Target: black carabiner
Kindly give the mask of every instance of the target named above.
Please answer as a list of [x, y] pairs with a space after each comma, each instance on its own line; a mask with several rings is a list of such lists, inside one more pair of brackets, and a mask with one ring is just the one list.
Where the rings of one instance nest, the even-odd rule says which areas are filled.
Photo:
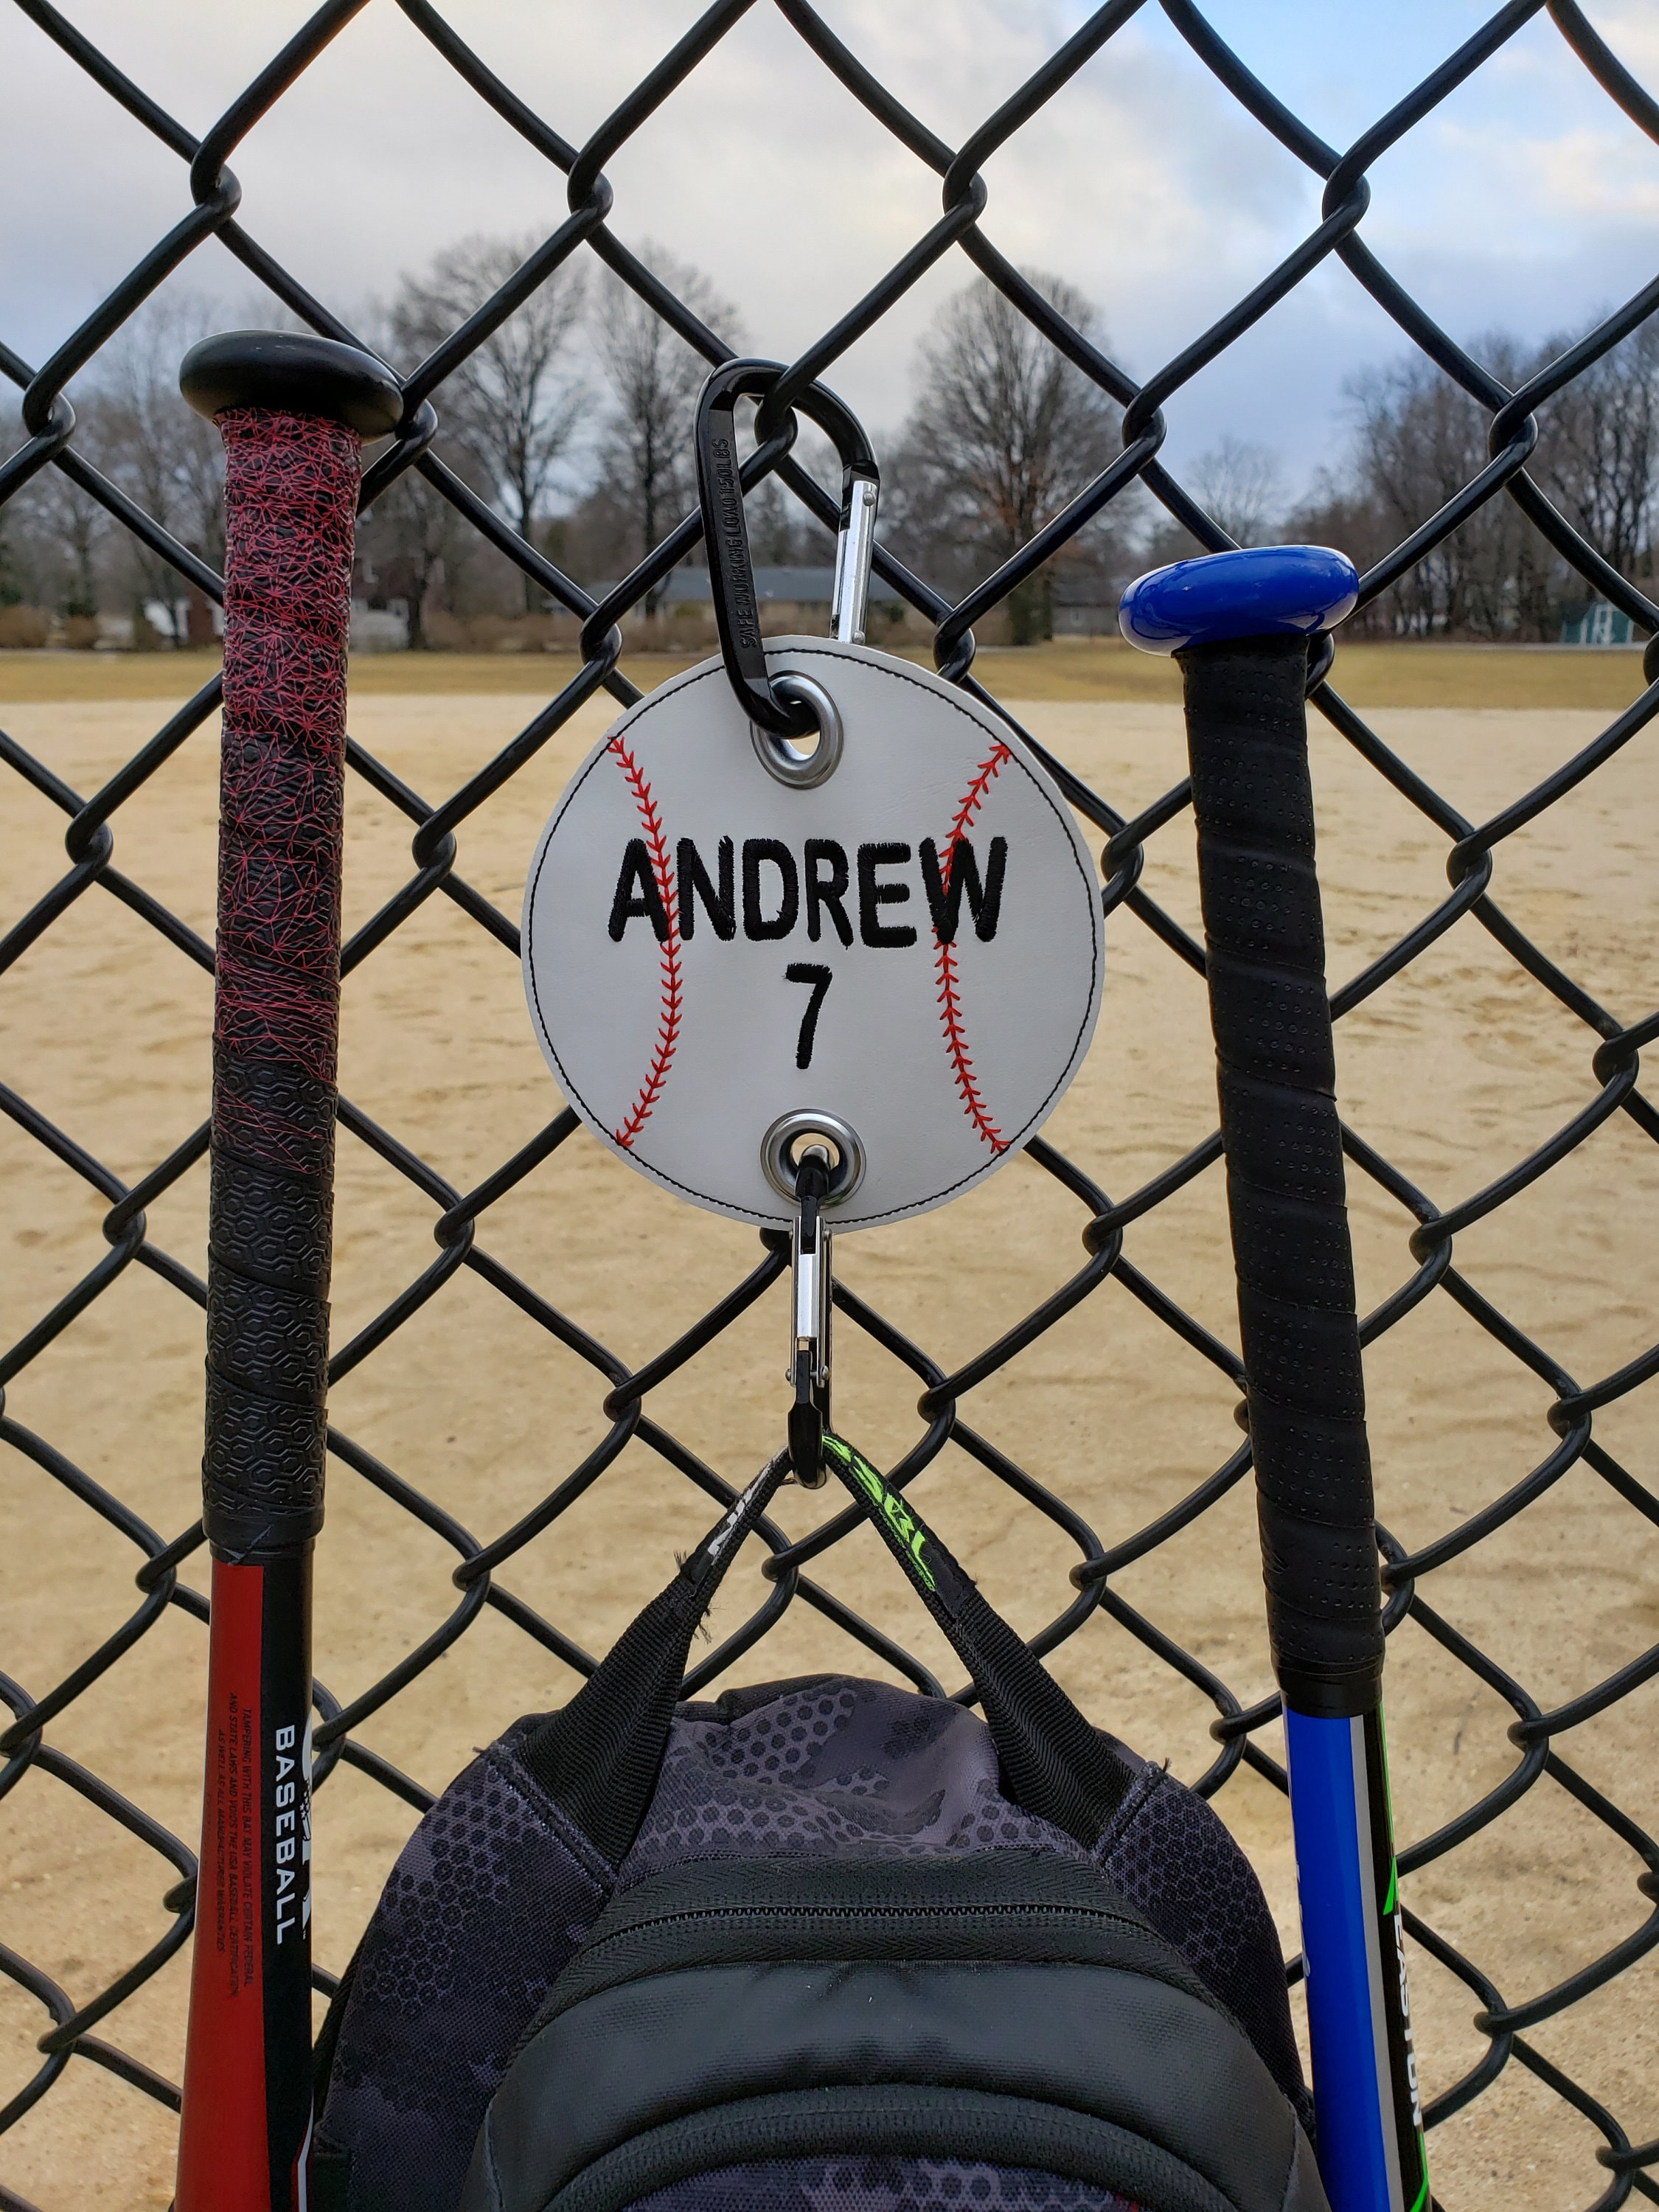
[[[776, 737], [802, 738], [817, 729], [816, 717], [805, 703], [786, 702], [775, 690], [765, 659], [744, 516], [735, 433], [735, 405], [740, 398], [763, 398], [784, 372], [784, 364], [756, 358], [726, 362], [710, 374], [699, 398], [694, 434], [698, 487], [722, 659], [735, 695], [748, 720]], [[837, 634], [861, 640], [864, 599], [879, 478], [871, 445], [860, 424], [838, 397], [815, 383], [798, 396], [793, 404], [827, 434], [843, 463], [837, 567]]]

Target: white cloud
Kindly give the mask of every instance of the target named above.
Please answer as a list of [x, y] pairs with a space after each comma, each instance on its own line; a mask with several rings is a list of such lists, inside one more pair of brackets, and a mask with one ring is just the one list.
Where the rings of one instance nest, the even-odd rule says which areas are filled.
[[[1318, 182], [1254, 124], [1153, 14], [1133, 21], [988, 165], [987, 234], [1014, 260], [1057, 270], [1097, 300], [1126, 366], [1146, 375], [1247, 290], [1318, 221]], [[756, 349], [791, 357], [849, 308], [939, 214], [939, 180], [873, 122], [763, 0], [610, 163], [618, 237], [657, 240], [737, 301]], [[1620, 289], [1653, 218], [1659, 160], [1577, 70], [1547, 24], [1380, 164], [1364, 235], [1455, 332], [1505, 319], [1528, 331], [1574, 320]], [[391, 0], [373, 0], [234, 155], [247, 228], [333, 307], [349, 314], [441, 242], [475, 230], [551, 230], [565, 213], [564, 180], [459, 82]], [[0, 335], [38, 363], [189, 204], [184, 165], [107, 100], [18, 10], [0, 11], [0, 59], [10, 119], [0, 155], [0, 201], [13, 213], [0, 244]], [[1224, 430], [1279, 446], [1296, 476], [1330, 456], [1343, 377], [1404, 343], [1343, 271], [1325, 270], [1170, 404], [1171, 454], [1200, 451]], [[957, 143], [1076, 27], [1075, 0], [825, 0], [835, 32], [935, 131]], [[690, 0], [447, 0], [454, 26], [564, 136], [579, 143], [696, 18]], [[198, 132], [310, 14], [307, 0], [72, 0], [76, 24]], [[1367, 111], [1382, 91], [1352, 36], [1354, 9], [1271, 10], [1221, 9], [1262, 43], [1261, 66], [1294, 99], [1298, 64]], [[915, 345], [935, 306], [970, 272], [951, 254], [830, 375], [878, 429], [895, 428], [907, 408]], [[1596, 20], [1633, 69], [1659, 50], [1653, 0], [1625, 0]], [[222, 247], [210, 243], [174, 281], [243, 310], [251, 279]], [[1425, 66], [1449, 43], [1447, 27], [1404, 0]], [[1545, 110], [1571, 88], [1571, 112], [1553, 133]], [[1316, 55], [1289, 35], [1304, 19], [1320, 32]]]
[[[756, 9], [607, 167], [617, 196], [612, 226], [624, 240], [653, 235], [739, 300], [757, 343], [783, 355], [800, 349], [850, 306], [939, 214], [939, 180], [866, 114], [770, 9]], [[460, 84], [396, 9], [379, 0], [352, 23], [234, 154], [246, 228], [332, 305], [347, 309], [441, 240], [474, 229], [551, 227], [564, 215], [563, 181]], [[1115, 325], [1138, 326], [1155, 282], [1201, 259], [1224, 293], [1233, 264], [1248, 278], [1264, 226], [1283, 205], [1285, 164], [1219, 94], [1126, 34], [990, 163], [988, 233], [1014, 258], [1060, 269], [1101, 300]], [[111, 105], [22, 18], [12, 15], [0, 35], [15, 123], [1, 158], [6, 203], [33, 205], [34, 220], [10, 228], [4, 287], [37, 359], [188, 204], [182, 165]], [[597, 11], [571, 0], [471, 0], [454, 18], [486, 59], [569, 139], [583, 138], [687, 26], [690, 9], [657, 0]], [[851, 0], [833, 18], [840, 35], [941, 135], [957, 140], [1012, 93], [1062, 35], [1047, 11], [1007, 0], [960, 0], [945, 40], [930, 11]], [[304, 18], [304, 9], [264, 0], [131, 8], [130, 0], [81, 0], [80, 25], [198, 131]], [[848, 364], [865, 405], [884, 420], [902, 409], [908, 356], [927, 307], [967, 273], [955, 257]], [[189, 267], [189, 283], [237, 295], [247, 279], [209, 247]]]
[[1576, 131], [1531, 150], [1532, 162], [1517, 160], [1516, 166], [1533, 169], [1543, 194], [1558, 212], [1619, 222], [1650, 224], [1659, 211], [1659, 150], [1613, 139], [1610, 133]]
[[1649, 0], [1610, 0], [1610, 4], [1591, 7], [1588, 11], [1596, 30], [1615, 55], [1634, 76], [1647, 81], [1651, 89], [1651, 73], [1659, 68], [1659, 23]]

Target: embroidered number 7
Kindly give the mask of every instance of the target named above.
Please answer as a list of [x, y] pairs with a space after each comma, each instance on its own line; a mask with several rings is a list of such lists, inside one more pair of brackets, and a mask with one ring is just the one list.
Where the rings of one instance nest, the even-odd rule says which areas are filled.
[[819, 1011], [832, 980], [832, 970], [818, 963], [794, 963], [787, 967], [784, 976], [788, 982], [811, 985], [811, 994], [800, 1024], [796, 1052], [796, 1066], [803, 1071], [811, 1066]]

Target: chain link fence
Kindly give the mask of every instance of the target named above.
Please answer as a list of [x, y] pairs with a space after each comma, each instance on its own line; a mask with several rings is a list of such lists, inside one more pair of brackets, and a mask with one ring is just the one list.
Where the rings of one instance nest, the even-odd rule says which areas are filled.
[[[1650, 1444], [1627, 1410], [1659, 1370], [1659, 1345], [1629, 1357], [1613, 1372], [1571, 1373], [1553, 1340], [1578, 1291], [1606, 1273], [1621, 1277], [1626, 1343], [1652, 1330], [1638, 1272], [1614, 1256], [1553, 1273], [1547, 1229], [1523, 1243], [1528, 1268], [1482, 1270], [1480, 1224], [1536, 1204], [1544, 1178], [1580, 1212], [1590, 1178], [1638, 1223], [1655, 1170], [1659, 1113], [1638, 1088], [1640, 1047], [1659, 1035], [1659, 1012], [1613, 1012], [1566, 964], [1576, 943], [1522, 925], [1498, 896], [1510, 842], [1565, 817], [1659, 709], [1658, 682], [1569, 757], [1472, 819], [1342, 696], [1341, 644], [1315, 673], [1316, 752], [1399, 807], [1443, 856], [1450, 888], [1342, 984], [1334, 1011], [1356, 1031], [1389, 985], [1474, 933], [1505, 967], [1524, 1057], [1549, 1060], [1564, 1104], [1552, 1130], [1471, 1193], [1449, 1179], [1432, 1195], [1371, 1139], [1349, 1100], [1351, 1200], [1390, 1253], [1389, 1288], [1364, 1325], [1379, 1364], [1398, 1340], [1413, 1374], [1437, 1362], [1522, 1395], [1536, 1464], [1483, 1460], [1449, 1418], [1444, 1390], [1422, 1410], [1440, 1440], [1419, 1438], [1437, 1471], [1424, 1493], [1436, 1502], [1410, 1543], [1384, 1529], [1408, 1914], [1432, 2130], [1456, 2118], [1473, 2150], [1439, 2184], [1447, 2204], [1659, 2203], [1652, 2099], [1615, 2104], [1606, 2084], [1652, 2075], [1659, 1847], [1638, 1815], [1653, 1799], [1652, 1607], [1615, 1603], [1597, 1579], [1613, 1561], [1650, 1561], [1659, 1494], [1642, 1478]], [[409, 378], [404, 432], [372, 461], [365, 502], [412, 471], [581, 629], [580, 672], [457, 787], [434, 799], [354, 735], [348, 752], [360, 807], [402, 819], [413, 860], [344, 950], [342, 1246], [371, 1235], [376, 1210], [412, 1209], [436, 1239], [436, 1257], [380, 1259], [401, 1284], [338, 1345], [336, 1386], [377, 1364], [391, 1379], [378, 1398], [336, 1389], [368, 1432], [331, 1431], [336, 1567], [367, 1611], [382, 1605], [372, 1533], [399, 1518], [418, 1543], [453, 1557], [453, 1603], [346, 1698], [325, 1688], [333, 1668], [325, 1608], [319, 1649], [319, 1785], [353, 1786], [353, 1835], [380, 1868], [451, 1768], [434, 1759], [416, 1781], [379, 1748], [397, 1702], [441, 1696], [441, 1663], [470, 1642], [486, 1650], [489, 1686], [475, 1725], [492, 1733], [530, 1702], [525, 1684], [569, 1682], [593, 1663], [583, 1642], [661, 1578], [600, 1593], [606, 1559], [596, 1553], [591, 1605], [571, 1587], [544, 1612], [546, 1564], [595, 1498], [647, 1465], [688, 1489], [688, 1531], [748, 1468], [715, 1470], [689, 1437], [713, 1395], [764, 1369], [782, 1431], [775, 1300], [750, 1319], [787, 1267], [775, 1237], [695, 1320], [659, 1333], [673, 1340], [630, 1362], [601, 1340], [556, 1232], [595, 1175], [563, 1111], [464, 1190], [401, 1125], [397, 1057], [374, 1065], [383, 1119], [349, 1097], [361, 978], [405, 945], [422, 951], [414, 997], [446, 1008], [401, 1079], [465, 1058], [475, 1044], [471, 984], [450, 992], [444, 964], [458, 930], [516, 988], [513, 890], [467, 867], [468, 847], [489, 802], [522, 781], [587, 702], [640, 696], [621, 671], [621, 617], [641, 605], [696, 543], [694, 516], [599, 602], [530, 545], [430, 449], [447, 380], [494, 330], [572, 256], [596, 255], [711, 364], [729, 356], [708, 327], [617, 240], [610, 165], [753, 1], [719, 0], [580, 148], [532, 110], [428, 0], [394, 0], [413, 30], [565, 182], [570, 214], [480, 312]], [[1223, 1650], [1175, 1595], [1181, 1562], [1206, 1526], [1243, 1560], [1249, 1447], [1218, 1433], [1213, 1391], [1241, 1381], [1231, 1332], [1231, 1265], [1218, 1210], [1206, 1215], [1205, 1284], [1179, 1294], [1154, 1273], [1158, 1222], [1219, 1189], [1219, 1137], [1185, 1141], [1182, 1083], [1201, 1097], [1209, 1062], [1198, 1030], [1182, 1081], [1153, 1082], [1143, 1131], [1147, 1172], [1127, 1195], [1103, 1189], [1100, 1165], [1046, 1140], [1005, 1176], [1030, 1195], [1054, 1288], [993, 1342], [932, 1351], [851, 1279], [837, 1287], [843, 1337], [886, 1389], [920, 1386], [920, 1424], [887, 1457], [902, 1486], [936, 1464], [951, 1485], [972, 1480], [1012, 1532], [1044, 1516], [1048, 1550], [1033, 1585], [1052, 1618], [1025, 1621], [1060, 1671], [1110, 1638], [1112, 1680], [1164, 1685], [1142, 1700], [1168, 1732], [1208, 1723], [1208, 1769], [1186, 1771], [1279, 1851], [1248, 1793], [1284, 1790], [1262, 1639]], [[106, 1248], [56, 1289], [0, 1359], [8, 1483], [71, 1502], [84, 1536], [23, 1564], [44, 1607], [60, 1593], [80, 1656], [54, 1680], [18, 1626], [3, 1690], [15, 1717], [0, 1747], [0, 1836], [21, 1822], [83, 1839], [108, 1823], [125, 1832], [118, 1860], [66, 1840], [51, 1876], [87, 1929], [101, 1921], [132, 1937], [118, 1966], [73, 1998], [41, 1959], [2, 1948], [22, 2029], [0, 2129], [120, 2126], [120, 2100], [177, 2110], [150, 2002], [157, 1985], [181, 1990], [195, 1863], [189, 1826], [150, 1810], [140, 1764], [115, 1785], [65, 1748], [82, 1702], [131, 1684], [133, 1726], [172, 1697], [189, 1759], [198, 1679], [176, 1653], [173, 1624], [204, 1621], [200, 1528], [154, 1528], [107, 1467], [98, 1476], [25, 1421], [31, 1368], [66, 1354], [78, 1361], [167, 1361], [185, 1425], [199, 1403], [199, 1276], [152, 1234], [151, 1216], [193, 1177], [204, 1181], [206, 1119], [129, 1184], [30, 1095], [32, 1051], [94, 1054], [121, 1011], [110, 1004], [64, 1007], [51, 1040], [12, 1020], [1, 1092], [32, 1192], [70, 1177], [95, 1195]], [[1453, 342], [1373, 254], [1364, 239], [1370, 170], [1522, 28], [1546, 15], [1560, 34], [1554, 66], [1582, 70], [1650, 138], [1659, 111], [1571, 0], [1514, 0], [1369, 131], [1340, 153], [1320, 141], [1229, 49], [1192, 0], [1160, 0], [1164, 15], [1250, 118], [1324, 182], [1319, 225], [1258, 286], [1142, 384], [1104, 358], [994, 244], [994, 198], [981, 172], [1015, 133], [1042, 131], [1044, 106], [1085, 67], [1110, 69], [1114, 38], [1150, 0], [1116, 0], [1101, 9], [959, 149], [906, 110], [804, 0], [775, 0], [781, 15], [825, 70], [942, 184], [943, 213], [878, 283], [786, 369], [775, 406], [817, 380], [945, 255], [962, 255], [1124, 410], [1122, 455], [1018, 555], [958, 605], [882, 550], [880, 587], [933, 625], [940, 671], [1022, 727], [975, 676], [974, 625], [1112, 502], [1140, 485], [1206, 547], [1231, 542], [1160, 460], [1164, 412], [1204, 368], [1328, 261], [1340, 260], [1402, 333], [1490, 416], [1489, 464], [1370, 569], [1360, 605], [1374, 601], [1492, 502], [1510, 501], [1595, 592], [1644, 631], [1659, 630], [1659, 609], [1573, 530], [1528, 476], [1539, 409], [1659, 309], [1658, 279], [1522, 389], [1512, 392]], [[317, 331], [356, 336], [260, 243], [230, 167], [238, 145], [368, 0], [329, 0], [198, 141], [45, 0], [14, 0], [41, 37], [183, 163], [182, 214], [48, 362], [34, 363], [0, 345], [0, 367], [21, 392], [25, 442], [0, 465], [0, 503], [55, 469], [210, 599], [214, 573], [78, 452], [67, 386], [122, 330], [157, 287], [216, 236], [284, 308]], [[149, 932], [163, 958], [209, 974], [214, 955], [202, 932], [146, 877], [153, 784], [185, 747], [210, 748], [216, 678], [95, 788], [82, 788], [2, 727], [11, 849], [37, 854], [58, 810], [69, 865], [32, 902], [8, 892], [0, 973], [24, 974], [44, 941], [70, 929]], [[408, 1410], [465, 1453], [469, 1332], [514, 1331], [528, 1379], [544, 1360], [577, 1363], [589, 1434], [574, 1416], [549, 1424], [502, 1525], [477, 1534], [451, 1507], [457, 1492], [392, 1464], [393, 1442], [410, 1434]], [[897, 1606], [869, 1619], [833, 1586], [858, 1516], [841, 1511], [793, 1538], [769, 1522], [765, 1576], [751, 1577], [749, 1618], [703, 1656], [690, 1680], [697, 1692], [744, 1656], [764, 1674], [772, 1651], [863, 1657], [931, 1692], [940, 1690]], [[1204, 962], [1190, 921], [1190, 836], [1184, 783], [1129, 815], [1085, 764], [1024, 732], [1103, 839], [1110, 957], [1133, 939], [1160, 981], [1178, 992]], [[733, 1249], [720, 1229], [653, 1198], [615, 1204], [592, 1264], [649, 1290], [668, 1262], [684, 1294]], [[1138, 1486], [1133, 1425], [1123, 1411], [1154, 1369], [1191, 1379], [1192, 1410], [1173, 1490], [1165, 1467]], [[1428, 1668], [1442, 1705], [1467, 1714], [1484, 1697], [1502, 1712], [1509, 1746], [1475, 1786], [1454, 1739], [1413, 1741], [1413, 1667]], [[1023, 1465], [1021, 1411], [1059, 1370], [1089, 1386], [1066, 1447]], [[1508, 2111], [1525, 2146], [1547, 2147], [1557, 2194], [1532, 2197], [1484, 2162], [1483, 2113]], [[341, 1963], [373, 1899], [328, 1889], [328, 1787], [319, 1802], [320, 1955]], [[112, 1540], [136, 1561], [136, 1601], [76, 1612], [66, 1594]], [[1115, 1453], [1115, 1518], [1124, 1531], [1109, 1544], [1085, 1522], [1071, 1476]], [[534, 1182], [555, 1234], [511, 1237], [512, 1263], [489, 1250], [492, 1221]], [[190, 1326], [118, 1343], [100, 1318], [143, 1294]], [[777, 465], [787, 489], [830, 531], [835, 509], [812, 476], [786, 457]], [[1551, 1666], [1514, 1655], [1504, 1620], [1545, 1621]], [[1432, 1122], [1439, 1070], [1396, 1062], [1395, 1079], [1416, 1092], [1415, 1111]], [[1493, 1559], [1497, 1609], [1465, 1597], [1474, 1556]], [[1540, 1840], [1524, 1865], [1489, 1848], [1498, 1836]], [[378, 1521], [351, 1519], [356, 1487], [373, 1494]], [[841, 1418], [859, 1435], [858, 1385], [845, 1388]], [[1379, 1498], [1390, 1518], [1390, 1456], [1379, 1449]], [[927, 1508], [954, 1542], [949, 1494]], [[406, 1418], [375, 1425], [374, 1408], [401, 1399]], [[1418, 1804], [1437, 1808], [1431, 1833], [1409, 1826]], [[1574, 2042], [1574, 2021], [1599, 2021], [1600, 2041]], [[1560, 1838], [1607, 1869], [1592, 1881]], [[949, 1260], [931, 1292], [944, 1325]], [[199, 1013], [204, 1115], [208, 993]], [[0, 2184], [0, 2203], [28, 2212], [29, 2198]]]

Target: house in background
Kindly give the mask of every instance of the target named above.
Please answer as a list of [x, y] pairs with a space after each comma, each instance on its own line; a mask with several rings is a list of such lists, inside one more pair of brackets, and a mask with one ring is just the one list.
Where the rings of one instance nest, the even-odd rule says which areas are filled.
[[1636, 646], [1643, 641], [1630, 617], [1603, 600], [1594, 600], [1586, 605], [1565, 609], [1559, 640], [1564, 645], [1601, 647]]

